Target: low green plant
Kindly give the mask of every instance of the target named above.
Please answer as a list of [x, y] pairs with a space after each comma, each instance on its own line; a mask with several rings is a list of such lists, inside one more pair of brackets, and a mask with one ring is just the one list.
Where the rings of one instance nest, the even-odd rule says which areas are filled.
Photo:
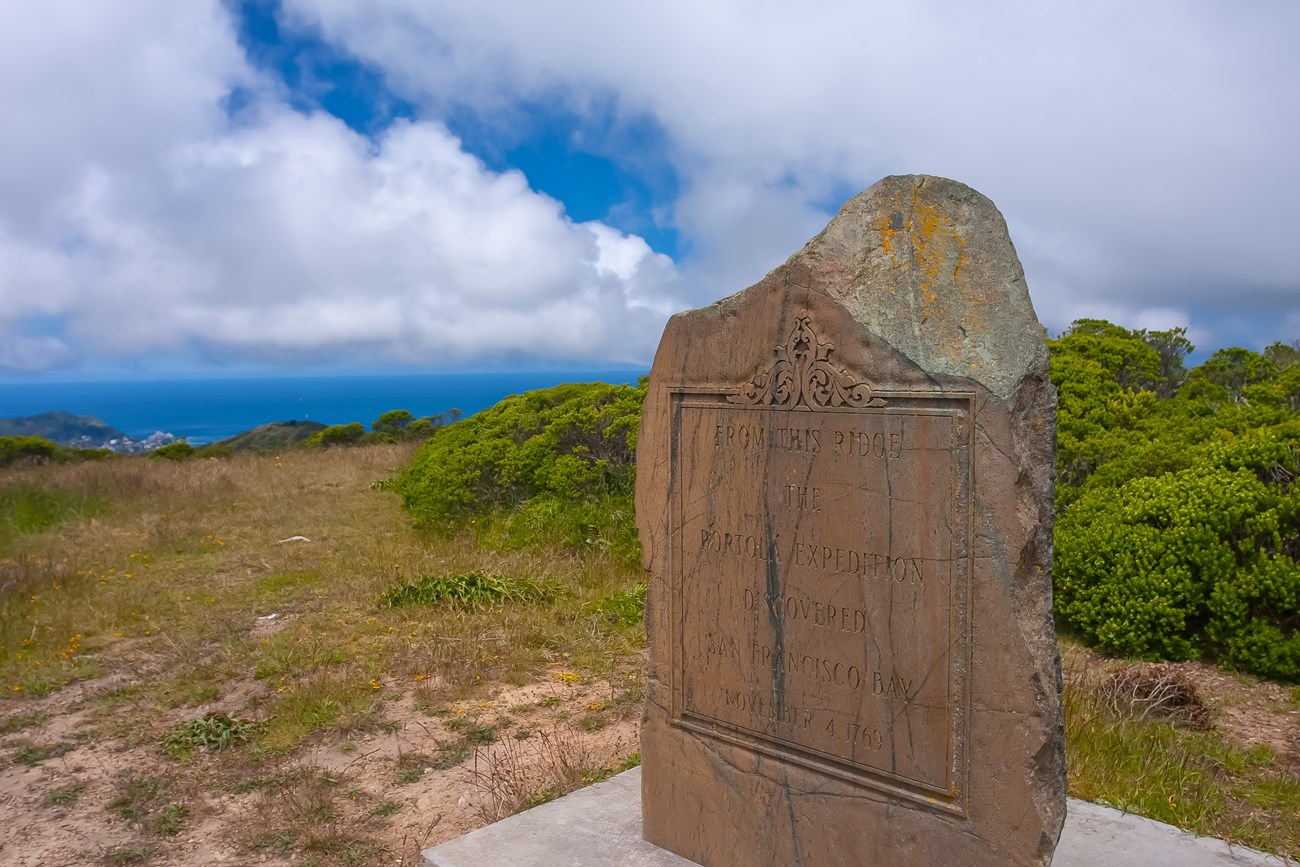
[[559, 589], [555, 584], [542, 580], [490, 574], [475, 571], [457, 575], [425, 577], [417, 581], [389, 588], [380, 595], [379, 604], [386, 607], [398, 607], [412, 605], [428, 605], [445, 602], [468, 609], [476, 610], [511, 602], [530, 603], [551, 601], [559, 595]]
[[41, 745], [31, 744], [22, 744], [16, 748], [12, 754], [15, 761], [28, 766], [33, 767], [48, 759], [57, 758], [66, 754], [75, 748], [75, 744], [67, 742], [57, 742], [52, 744]]
[[175, 836], [180, 830], [182, 823], [188, 812], [187, 806], [180, 803], [172, 802], [163, 806], [157, 815], [153, 817], [149, 824], [149, 829], [158, 836]]
[[370, 682], [346, 672], [339, 672], [337, 676], [329, 673], [316, 674], [301, 681], [287, 684], [282, 693], [278, 693], [268, 708], [269, 717], [259, 738], [259, 746], [274, 752], [286, 752], [297, 748], [307, 736], [315, 732], [328, 730], [346, 733], [372, 727], [379, 699]]
[[644, 616], [647, 588], [646, 582], [640, 582], [629, 590], [615, 592], [597, 600], [590, 608], [593, 614], [612, 623], [621, 625], [642, 623]]
[[303, 441], [305, 447], [331, 447], [357, 445], [366, 434], [365, 427], [357, 421], [344, 425], [333, 425], [315, 432]]
[[173, 836], [178, 833], [188, 810], [184, 804], [172, 800], [167, 786], [159, 779], [149, 776], [138, 777], [128, 775], [123, 777], [118, 793], [108, 804], [109, 809], [116, 811], [125, 821], [142, 826], [155, 836]]
[[0, 436], [0, 467], [21, 463], [36, 463], [47, 462], [53, 459], [59, 447], [52, 441], [37, 436]]
[[202, 749], [217, 751], [229, 748], [249, 740], [261, 727], [259, 723], [218, 712], [211, 712], [198, 718], [179, 725], [166, 735], [162, 744], [165, 751], [174, 758], [181, 759], [188, 758], [195, 750]]
[[112, 867], [123, 867], [140, 863], [153, 856], [157, 851], [157, 847], [153, 845], [144, 843], [135, 843], [115, 847], [107, 851], [104, 856], [104, 862]]
[[75, 803], [85, 788], [84, 782], [76, 782], [52, 790], [44, 796], [43, 803], [48, 806], [69, 806]]
[[425, 753], [404, 753], [399, 756], [396, 763], [397, 773], [397, 782], [405, 786], [419, 781], [427, 769], [434, 766], [434, 760]]
[[464, 739], [439, 745], [438, 757], [429, 765], [436, 770], [446, 770], [458, 766], [469, 758], [472, 752]]
[[390, 801], [382, 801], [370, 810], [371, 817], [386, 818], [395, 815], [402, 810], [402, 805], [398, 803]]

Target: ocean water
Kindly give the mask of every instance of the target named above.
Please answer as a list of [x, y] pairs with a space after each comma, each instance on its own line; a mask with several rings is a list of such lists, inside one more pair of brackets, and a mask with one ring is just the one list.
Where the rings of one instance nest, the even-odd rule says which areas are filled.
[[0, 418], [19, 417], [57, 410], [96, 417], [138, 440], [158, 431], [186, 437], [195, 445], [213, 442], [272, 421], [311, 420], [329, 424], [359, 422], [367, 427], [387, 410], [404, 409], [419, 417], [457, 408], [466, 416], [490, 406], [509, 395], [568, 382], [634, 383], [646, 370], [614, 370], [321, 376], [94, 382], [0, 383]]

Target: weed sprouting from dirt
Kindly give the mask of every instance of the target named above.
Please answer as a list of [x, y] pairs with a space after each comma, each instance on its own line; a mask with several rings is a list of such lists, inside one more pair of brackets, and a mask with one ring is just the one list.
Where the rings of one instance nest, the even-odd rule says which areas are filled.
[[177, 835], [188, 812], [187, 806], [183, 803], [172, 799], [171, 789], [162, 781], [152, 776], [136, 776], [128, 774], [120, 778], [117, 795], [106, 805], [130, 824], [144, 829], [155, 836], [168, 837]]
[[162, 745], [165, 751], [174, 758], [181, 760], [191, 757], [194, 751], [200, 749], [215, 751], [222, 750], [248, 741], [261, 727], [259, 723], [249, 720], [237, 718], [224, 713], [212, 712], [175, 727], [164, 739]]
[[57, 743], [40, 745], [28, 743], [19, 745], [13, 752], [12, 756], [14, 761], [28, 766], [33, 767], [49, 759], [61, 757], [75, 748], [75, 744], [67, 742], [55, 742]]
[[114, 867], [124, 867], [141, 863], [155, 854], [158, 850], [157, 846], [144, 843], [135, 843], [114, 847], [106, 851], [103, 857], [104, 864]]
[[608, 775], [608, 770], [590, 744], [573, 728], [561, 727], [525, 740], [506, 740], [491, 748], [481, 748], [475, 752], [471, 775], [479, 796], [475, 808], [485, 821], [495, 821], [517, 812], [545, 802]]
[[76, 782], [50, 790], [42, 801], [47, 806], [63, 807], [74, 805], [86, 787], [84, 782]]

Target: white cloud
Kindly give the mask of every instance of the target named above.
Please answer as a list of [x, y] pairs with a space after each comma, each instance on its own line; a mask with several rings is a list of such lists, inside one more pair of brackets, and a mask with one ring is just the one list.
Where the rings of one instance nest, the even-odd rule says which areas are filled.
[[1292, 156], [1300, 128], [1300, 57], [1291, 43], [1300, 23], [1300, 7], [1283, 0], [1253, 4], [1012, 2], [998, 4], [818, 2], [609, 4], [585, 0], [537, 5], [491, 0], [467, 4], [431, 4], [416, 0], [285, 0], [295, 19], [381, 67], [406, 95], [436, 110], [456, 102], [492, 109], [522, 98], [569, 102], [613, 98], [625, 114], [652, 116], [666, 131], [668, 152], [685, 184], [674, 218], [696, 251], [691, 279], [700, 302], [749, 282], [798, 246], [826, 217], [815, 207], [832, 191], [864, 186], [885, 174], [916, 171], [957, 177], [991, 196], [1006, 212], [1041, 310], [1055, 328], [1088, 304], [1126, 312], [1163, 307], [1208, 322], [1244, 303], [1273, 328], [1300, 298], [1292, 254], [1300, 226], [1294, 204], [1300, 197], [1300, 166]]
[[[1292, 155], [1300, 128], [1300, 58], [1290, 45], [1300, 8], [1284, 0], [1235, 7], [1169, 0], [1144, 4], [1017, 1], [999, 4], [817, 2], [609, 4], [592, 2], [435, 4], [412, 0], [285, 0], [286, 23], [311, 29], [383, 71], [389, 84], [424, 110], [371, 140], [329, 116], [291, 111], [283, 87], [249, 65], [223, 3], [157, 0], [0, 5], [0, 332], [0, 369], [35, 369], [101, 355], [188, 353], [235, 360], [460, 363], [491, 357], [645, 361], [667, 314], [687, 300], [703, 304], [757, 279], [822, 227], [829, 202], [890, 173], [916, 171], [955, 176], [991, 196], [1005, 211], [1042, 318], [1056, 331], [1079, 315], [1102, 315], [1138, 328], [1187, 323], [1204, 346], [1300, 337], [1293, 249], [1300, 234], [1300, 165]], [[525, 99], [583, 112], [596, 103], [658, 127], [681, 188], [670, 217], [691, 254], [678, 264], [604, 223], [576, 223], [518, 173], [490, 171], [436, 120], [448, 108], [470, 109], [481, 122], [509, 124]], [[248, 107], [231, 120], [226, 102], [236, 89]]]
[[[643, 242], [602, 224], [571, 222], [558, 202], [532, 191], [522, 174], [490, 171], [438, 122], [398, 122], [373, 141], [357, 134], [331, 115], [292, 111], [244, 59], [221, 5], [138, 3], [81, 7], [81, 17], [37, 11], [0, 13], [1, 49], [39, 42], [47, 49], [3, 61], [11, 143], [0, 187], [0, 368], [33, 369], [99, 355], [126, 357], [158, 350], [270, 362], [395, 362], [429, 366], [503, 356], [537, 359], [642, 361], [649, 358], [672, 301], [675, 267]], [[232, 122], [222, 105], [234, 86], [249, 92], [249, 106]], [[62, 336], [23, 333], [31, 317], [62, 320]]]

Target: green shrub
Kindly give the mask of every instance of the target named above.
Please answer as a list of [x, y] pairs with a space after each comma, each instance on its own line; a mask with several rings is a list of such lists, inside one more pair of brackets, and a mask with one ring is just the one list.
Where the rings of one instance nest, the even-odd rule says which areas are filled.
[[59, 447], [54, 443], [41, 437], [31, 436], [0, 436], [0, 467], [7, 466], [21, 462], [28, 463], [43, 463], [54, 459]]
[[366, 434], [365, 427], [356, 421], [345, 425], [333, 425], [315, 432], [302, 442], [305, 447], [326, 447], [355, 445], [359, 443]]
[[149, 457], [159, 459], [178, 461], [193, 457], [196, 453], [196, 449], [183, 439], [157, 448], [148, 453]]
[[398, 436], [415, 420], [412, 414], [406, 410], [391, 410], [384, 413], [370, 426], [372, 431], [378, 433], [386, 433], [392, 436]]
[[1241, 438], [1206, 445], [1189, 468], [1160, 475], [1134, 478], [1114, 487], [1093, 483], [1057, 520], [1055, 573], [1057, 612], [1087, 640], [1110, 652], [1151, 659], [1189, 659], [1208, 654], [1240, 669], [1283, 680], [1300, 680], [1300, 491], [1289, 483], [1300, 470], [1300, 424], [1292, 423], [1251, 432]]
[[480, 531], [508, 543], [532, 544], [540, 541], [575, 546], [609, 546], [633, 557], [636, 545], [632, 509], [635, 443], [646, 388], [595, 383], [570, 384], [508, 397], [490, 409], [440, 429], [421, 448], [399, 485], [404, 503], [419, 526], [452, 531], [476, 520]]

